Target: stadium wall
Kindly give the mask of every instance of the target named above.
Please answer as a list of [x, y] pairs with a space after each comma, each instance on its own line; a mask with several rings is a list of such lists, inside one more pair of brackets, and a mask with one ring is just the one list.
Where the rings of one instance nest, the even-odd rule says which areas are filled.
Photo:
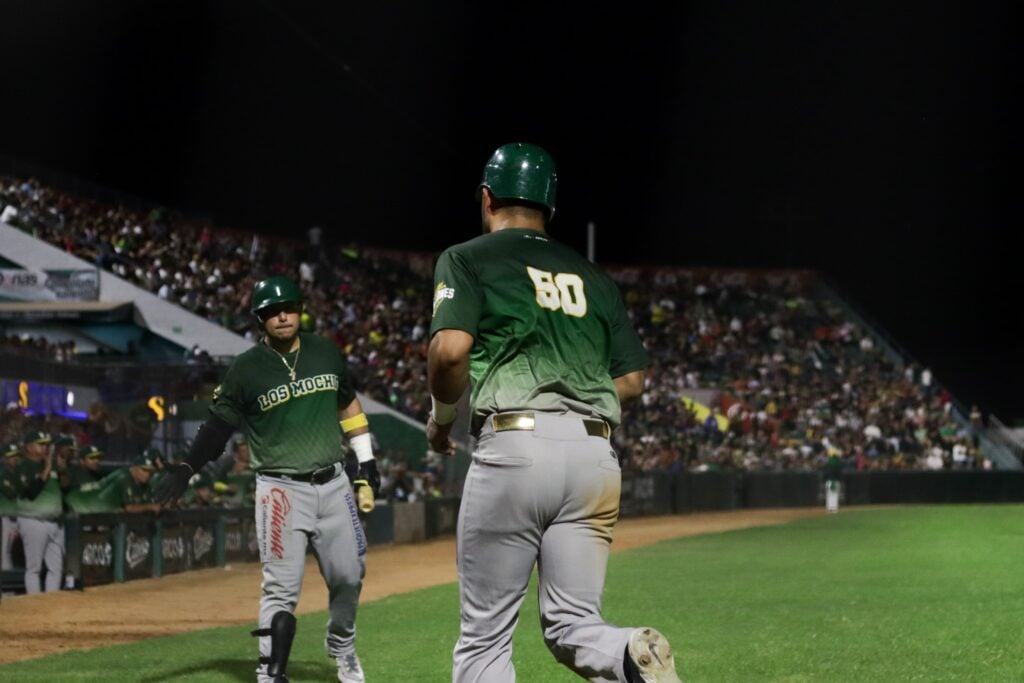
[[[86, 587], [225, 565], [231, 562], [258, 561], [254, 515], [251, 509], [209, 509], [165, 512], [159, 515], [125, 513], [69, 515], [65, 521], [67, 545], [67, 571]], [[707, 472], [632, 474], [623, 475], [621, 517], [631, 517], [746, 508], [809, 507], [824, 505], [823, 480], [818, 472], [774, 473]], [[846, 505], [895, 504], [1024, 503], [1024, 471], [945, 471], [941, 472], [864, 472], [843, 474], [842, 496]], [[458, 498], [439, 498], [413, 503], [381, 503], [362, 520], [370, 545], [414, 542], [454, 533], [459, 509]], [[6, 586], [16, 585], [18, 577], [4, 577]]]

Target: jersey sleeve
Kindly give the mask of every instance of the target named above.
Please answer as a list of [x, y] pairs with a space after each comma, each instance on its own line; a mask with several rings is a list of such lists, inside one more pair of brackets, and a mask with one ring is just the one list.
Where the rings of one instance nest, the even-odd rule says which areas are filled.
[[328, 350], [334, 354], [335, 359], [336, 371], [338, 379], [337, 404], [339, 409], [347, 407], [356, 397], [356, 392], [354, 388], [345, 358], [342, 354], [340, 349], [331, 341], [327, 341]]
[[464, 331], [476, 337], [478, 324], [481, 312], [483, 295], [474, 271], [463, 254], [449, 249], [442, 254], [435, 266], [433, 308], [433, 314], [430, 331], [431, 335], [442, 329], [456, 329]]
[[120, 509], [125, 507], [129, 502], [127, 493], [128, 485], [128, 480], [131, 476], [126, 470], [124, 475], [115, 481], [109, 490], [108, 500], [113, 505]]
[[610, 295], [614, 303], [614, 307], [611, 322], [611, 348], [609, 372], [612, 378], [616, 378], [634, 371], [646, 369], [649, 365], [649, 358], [640, 338], [628, 316], [627, 311], [617, 287], [609, 280], [612, 290]]
[[241, 427], [244, 421], [244, 407], [242, 379], [236, 369], [236, 364], [232, 363], [229, 367], [220, 385], [214, 391], [213, 400], [209, 410], [212, 414], [236, 428]]

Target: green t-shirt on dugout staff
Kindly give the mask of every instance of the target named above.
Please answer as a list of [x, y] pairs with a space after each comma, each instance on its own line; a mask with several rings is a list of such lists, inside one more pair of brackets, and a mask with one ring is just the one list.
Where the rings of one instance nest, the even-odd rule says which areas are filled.
[[621, 410], [613, 378], [648, 367], [648, 356], [629, 318], [617, 286], [606, 273], [570, 248], [535, 230], [509, 227], [451, 247], [440, 256], [434, 271], [434, 309], [430, 335], [442, 329], [460, 329], [475, 337], [470, 357], [472, 388], [473, 433], [477, 433], [487, 415], [498, 412], [527, 409], [556, 412], [570, 411], [599, 417], [616, 426], [621, 420]]
[[[235, 427], [245, 428], [250, 446], [252, 469], [287, 473], [304, 473], [338, 462], [342, 456], [342, 435], [338, 420], [338, 409], [348, 406], [356, 396], [349, 377], [345, 360], [333, 342], [317, 335], [301, 333], [299, 351], [282, 356], [262, 342], [240, 355], [232, 362], [214, 396], [210, 412]], [[288, 369], [294, 365], [297, 379], [290, 380]]]

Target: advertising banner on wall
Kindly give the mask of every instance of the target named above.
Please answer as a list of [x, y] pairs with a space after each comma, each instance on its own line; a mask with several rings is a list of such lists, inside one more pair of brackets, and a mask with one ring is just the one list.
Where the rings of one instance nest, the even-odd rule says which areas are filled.
[[91, 586], [107, 584], [113, 582], [114, 577], [113, 531], [111, 526], [98, 526], [96, 527], [82, 527], [82, 538], [81, 577], [85, 586]]
[[99, 274], [97, 270], [53, 269], [49, 270], [0, 269], [0, 301], [31, 301], [36, 302], [59, 301], [95, 301], [99, 299]]

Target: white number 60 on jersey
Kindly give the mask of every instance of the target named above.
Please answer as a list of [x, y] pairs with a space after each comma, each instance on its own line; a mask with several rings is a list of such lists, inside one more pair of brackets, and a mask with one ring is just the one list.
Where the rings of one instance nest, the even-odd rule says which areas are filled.
[[579, 275], [572, 273], [560, 273], [554, 274], [527, 266], [527, 271], [535, 286], [536, 292], [536, 301], [540, 307], [550, 310], [562, 310], [565, 314], [576, 317], [583, 317], [588, 313], [583, 280]]

